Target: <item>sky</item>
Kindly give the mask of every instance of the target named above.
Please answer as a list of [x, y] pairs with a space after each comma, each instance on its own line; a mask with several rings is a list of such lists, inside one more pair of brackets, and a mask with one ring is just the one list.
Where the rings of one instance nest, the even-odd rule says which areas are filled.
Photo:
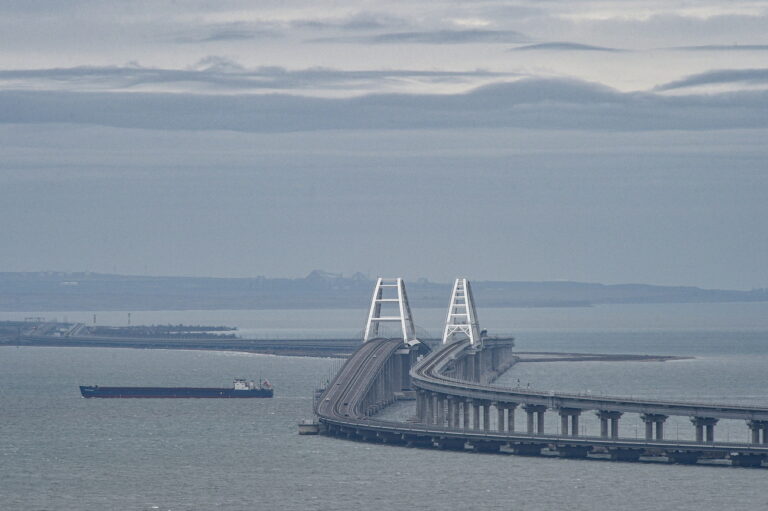
[[733, 289], [768, 288], [768, 1], [591, 1], [370, 1], [120, 0], [4, 0], [0, 10], [0, 271], [85, 271], [155, 275], [300, 277], [314, 270], [448, 281], [459, 275], [476, 280], [568, 280], [609, 283], [643, 283]]

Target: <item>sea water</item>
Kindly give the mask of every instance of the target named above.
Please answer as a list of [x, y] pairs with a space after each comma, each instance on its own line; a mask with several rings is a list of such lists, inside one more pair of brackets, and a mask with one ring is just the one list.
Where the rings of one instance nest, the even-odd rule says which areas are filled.
[[[234, 510], [529, 509], [760, 509], [768, 507], [765, 470], [724, 467], [686, 466], [553, 459], [449, 452], [369, 444], [319, 436], [297, 436], [297, 421], [311, 416], [311, 392], [338, 367], [338, 360], [217, 352], [90, 348], [0, 347], [0, 510], [164, 509], [181, 510], [230, 509]], [[674, 305], [632, 305], [566, 309], [481, 309], [481, 323], [492, 332], [514, 333], [518, 350], [672, 355], [690, 358], [665, 362], [562, 362], [518, 364], [498, 382], [505, 385], [524, 385], [542, 389], [768, 405], [768, 304], [682, 304]], [[354, 335], [364, 318], [366, 311], [230, 311], [134, 312], [132, 323], [228, 324], [272, 337], [292, 337], [301, 332], [318, 332], [326, 337]], [[228, 386], [234, 377], [267, 378], [276, 386], [274, 399], [230, 400], [87, 400], [79, 397], [78, 384]], [[718, 440], [746, 441], [746, 427], [742, 421], [723, 421], [715, 428]], [[429, 331], [439, 332], [443, 311], [416, 308], [413, 316]], [[690, 421], [669, 419], [667, 438], [691, 435]], [[622, 417], [622, 436], [637, 435], [637, 418]], [[582, 415], [583, 433], [595, 434], [596, 421], [589, 412]], [[93, 312], [66, 312], [69, 321], [90, 321]], [[106, 324], [111, 313], [119, 325], [125, 313], [98, 312], [97, 320]], [[557, 428], [556, 414], [549, 414], [548, 428]], [[4, 312], [0, 319], [23, 317]]]

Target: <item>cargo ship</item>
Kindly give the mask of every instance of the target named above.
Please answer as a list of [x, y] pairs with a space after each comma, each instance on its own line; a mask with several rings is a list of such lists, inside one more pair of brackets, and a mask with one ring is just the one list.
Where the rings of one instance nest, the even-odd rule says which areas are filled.
[[266, 380], [256, 384], [253, 380], [235, 379], [232, 388], [170, 387], [125, 387], [89, 386], [79, 386], [81, 394], [84, 398], [269, 398], [273, 397], [273, 386]]

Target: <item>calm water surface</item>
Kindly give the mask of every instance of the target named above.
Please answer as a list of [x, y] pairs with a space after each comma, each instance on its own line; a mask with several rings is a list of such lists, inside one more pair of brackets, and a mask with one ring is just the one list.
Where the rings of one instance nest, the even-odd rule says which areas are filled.
[[[187, 510], [228, 509], [237, 510], [524, 509], [767, 509], [766, 470], [579, 461], [455, 453], [364, 444], [322, 437], [299, 437], [295, 422], [310, 415], [312, 389], [339, 364], [335, 360], [210, 352], [113, 349], [0, 347], [0, 510], [162, 509]], [[514, 332], [520, 350], [670, 354], [696, 357], [675, 362], [611, 363], [582, 362], [521, 364], [502, 378], [501, 384], [573, 391], [768, 404], [768, 304], [707, 304], [699, 305], [614, 306], [579, 309], [481, 309], [481, 322], [492, 331]], [[325, 336], [352, 335], [359, 330], [366, 311], [202, 311], [133, 313], [132, 323], [210, 323], [235, 325], [266, 336], [290, 336], [319, 329]], [[85, 400], [78, 396], [78, 384], [227, 385], [235, 376], [267, 377], [276, 385], [276, 398], [268, 400]], [[726, 420], [717, 427], [718, 439], [742, 440], [747, 436], [745, 424]], [[415, 317], [428, 330], [439, 331], [443, 310], [414, 310]], [[667, 426], [668, 435], [685, 437], [692, 426], [685, 420]], [[99, 323], [124, 324], [125, 313], [98, 312]], [[93, 312], [41, 314], [89, 322]], [[622, 435], [634, 436], [637, 421], [629, 416], [622, 420]], [[597, 427], [588, 413], [583, 415], [584, 428]], [[0, 319], [29, 315], [0, 314]]]

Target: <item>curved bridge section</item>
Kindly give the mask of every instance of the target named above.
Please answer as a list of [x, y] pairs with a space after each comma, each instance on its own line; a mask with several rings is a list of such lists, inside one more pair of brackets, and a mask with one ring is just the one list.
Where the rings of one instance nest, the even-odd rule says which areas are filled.
[[[760, 442], [749, 444], [707, 441], [706, 430], [699, 441], [673, 441], [652, 437], [641, 439], [619, 438], [615, 424], [624, 412], [641, 412], [652, 424], [667, 417], [658, 418], [652, 413], [663, 409], [668, 414], [708, 414], [693, 417], [694, 427], [698, 418], [737, 417], [753, 417], [748, 424], [762, 423], [768, 415], [768, 409], [718, 405], [597, 397], [507, 389], [448, 377], [442, 371], [453, 371], [463, 354], [471, 350], [467, 340], [446, 345], [417, 361], [410, 373], [410, 383], [417, 394], [416, 414], [418, 422], [410, 423], [376, 420], [375, 413], [399, 398], [409, 398], [410, 389], [403, 387], [405, 366], [415, 361], [415, 354], [402, 340], [374, 339], [362, 345], [348, 361], [322, 395], [315, 409], [326, 433], [352, 439], [414, 446], [486, 452], [504, 452], [525, 455], [539, 455], [543, 452], [570, 458], [605, 457], [616, 460], [635, 461], [648, 455], [657, 460], [688, 464], [707, 459], [729, 460], [735, 466], [761, 467], [768, 454], [768, 443], [763, 443], [766, 437], [760, 435]], [[596, 410], [603, 424], [608, 423], [599, 437], [578, 435], [578, 422], [572, 419], [585, 410]], [[553, 411], [572, 422], [557, 434], [544, 432], [543, 413]], [[514, 410], [521, 405], [528, 418], [524, 431], [515, 430]]]
[[411, 360], [411, 350], [407, 349], [402, 340], [377, 338], [364, 343], [348, 360], [321, 396], [314, 412], [328, 425], [335, 422], [353, 423], [372, 415], [408, 391], [408, 372]]
[[[595, 451], [608, 451], [613, 459], [635, 460], [646, 454], [661, 455], [674, 462], [693, 463], [703, 458], [729, 458], [733, 464], [744, 466], [760, 466], [768, 453], [768, 408], [720, 404], [638, 399], [536, 391], [485, 385], [448, 375], [452, 366], [473, 352], [469, 341], [461, 341], [447, 346], [431, 355], [415, 367], [412, 373], [414, 385], [417, 389], [417, 418], [421, 423], [461, 430], [494, 432], [508, 435], [511, 440], [520, 434], [515, 431], [514, 410], [520, 405], [527, 415], [525, 433], [530, 439], [549, 439], [548, 445], [529, 444], [528, 454], [540, 448], [552, 447], [563, 456], [584, 457]], [[751, 432], [752, 444], [715, 442], [714, 428], [718, 421], [725, 418], [745, 420]], [[696, 442], [669, 441], [664, 439], [664, 423], [670, 415], [689, 416], [696, 432]], [[639, 413], [646, 426], [645, 437], [642, 441], [619, 438], [618, 422], [624, 413]], [[601, 437], [579, 436], [579, 416], [590, 409], [600, 418]], [[547, 410], [559, 413], [560, 430], [556, 442], [544, 430], [544, 414]], [[491, 408], [496, 410], [496, 421], [491, 420]]]
[[[491, 382], [515, 362], [511, 340], [496, 340], [483, 337], [480, 344], [469, 339], [447, 342], [429, 354], [423, 344], [404, 335], [404, 339], [368, 338], [348, 360], [316, 403], [315, 408], [324, 433], [369, 441], [449, 449], [536, 455], [547, 454], [573, 458], [597, 457], [633, 461], [644, 459], [690, 464], [703, 460], [722, 460], [736, 466], [761, 467], [768, 456], [768, 408], [569, 394], [492, 386]], [[718, 419], [744, 419], [751, 433], [751, 443], [715, 442], [714, 429]], [[378, 420], [374, 414], [397, 399], [411, 399], [416, 397], [416, 417], [408, 423]], [[671, 415], [689, 416], [696, 433], [696, 441], [672, 441], [664, 438], [664, 422]], [[624, 413], [638, 413], [646, 424], [645, 439], [619, 437], [619, 421]], [[594, 411], [600, 419], [600, 436], [580, 435], [579, 417], [584, 411]], [[544, 414], [553, 411], [561, 417], [558, 433], [545, 432]], [[519, 406], [526, 414], [526, 425], [520, 432], [515, 424], [515, 411]]]
[[[461, 360], [469, 348], [467, 341], [457, 343], [437, 352], [428, 360], [421, 364], [415, 369], [414, 382], [417, 388], [462, 398], [493, 402], [505, 402], [511, 405], [542, 406], [555, 410], [590, 410], [668, 416], [672, 415], [719, 419], [741, 419], [753, 422], [768, 421], [768, 408], [722, 404], [656, 400], [536, 391], [534, 390], [483, 385], [446, 375], [446, 369], [457, 360]], [[764, 440], [768, 444], [768, 436]]]

